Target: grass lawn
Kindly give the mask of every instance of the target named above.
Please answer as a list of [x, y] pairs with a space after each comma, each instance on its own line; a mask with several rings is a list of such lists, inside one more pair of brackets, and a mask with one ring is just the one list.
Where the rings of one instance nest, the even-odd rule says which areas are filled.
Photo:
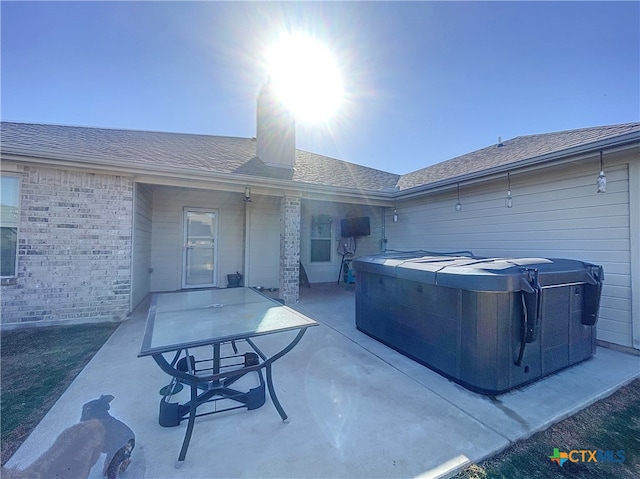
[[[501, 453], [479, 464], [475, 464], [455, 476], [455, 479], [487, 479], [494, 478], [517, 479], [551, 478], [594, 479], [598, 478], [633, 479], [640, 479], [640, 378], [620, 389], [613, 394], [570, 417], [527, 439], [516, 443]], [[608, 462], [604, 460], [597, 462], [572, 462], [567, 460], [562, 467], [548, 458], [554, 453], [554, 448], [567, 453], [573, 450], [589, 450], [612, 451], [612, 456], [620, 450], [624, 451], [624, 462]], [[581, 453], [573, 453], [572, 459], [581, 459]], [[585, 459], [591, 459], [590, 454], [584, 453]]]
[[1, 431], [1, 463], [4, 465], [84, 367], [118, 326], [118, 322], [93, 324], [29, 328], [2, 332], [0, 339], [1, 368], [0, 383], [2, 387], [0, 397]]
[[[501, 453], [481, 463], [472, 465], [456, 475], [454, 479], [474, 479], [497, 478], [514, 479], [547, 478], [640, 478], [640, 378], [620, 390], [571, 417], [527, 439], [516, 443]], [[17, 330], [3, 332], [1, 338], [1, 369], [2, 465], [6, 462], [87, 363], [118, 326], [113, 323], [103, 323]], [[566, 461], [562, 467], [548, 459], [554, 452], [554, 448], [567, 453], [573, 450], [590, 450], [624, 452], [624, 462], [576, 462]]]

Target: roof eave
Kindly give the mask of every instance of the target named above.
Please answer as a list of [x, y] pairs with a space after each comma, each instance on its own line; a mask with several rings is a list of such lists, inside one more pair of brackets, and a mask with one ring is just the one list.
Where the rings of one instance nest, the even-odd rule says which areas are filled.
[[474, 182], [518, 169], [521, 170], [538, 166], [553, 162], [559, 164], [570, 161], [575, 161], [575, 156], [586, 155], [600, 151], [624, 148], [636, 144], [640, 145], [640, 131], [636, 131], [588, 143], [549, 153], [470, 173], [451, 177], [399, 191], [396, 195], [396, 199], [406, 199], [436, 192], [464, 182]]
[[[118, 161], [103, 160], [99, 163], [87, 159], [79, 155], [64, 155], [48, 152], [39, 152], [29, 151], [17, 148], [8, 149], [4, 146], [0, 152], [3, 160], [11, 161], [53, 165], [74, 168], [92, 169], [105, 172], [132, 175], [140, 182], [152, 182], [156, 179], [174, 180], [178, 178], [189, 181], [197, 181], [203, 186], [207, 183], [213, 182], [236, 186], [238, 191], [243, 191], [246, 186], [263, 188], [265, 192], [274, 190], [304, 197], [319, 197], [330, 195], [345, 198], [354, 198], [365, 199], [370, 203], [374, 202], [379, 205], [386, 206], [391, 203], [395, 192], [391, 192], [325, 185], [236, 173], [225, 173], [195, 170], [188, 170], [183, 167], [155, 167], [151, 169], [138, 166], [124, 166]], [[160, 184], [169, 184], [165, 181]]]

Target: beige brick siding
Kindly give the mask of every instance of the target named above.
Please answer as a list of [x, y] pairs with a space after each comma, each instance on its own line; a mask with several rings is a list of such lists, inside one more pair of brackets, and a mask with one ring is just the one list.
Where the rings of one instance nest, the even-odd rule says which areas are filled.
[[279, 296], [288, 304], [297, 302], [299, 298], [299, 273], [300, 251], [300, 226], [301, 204], [300, 198], [286, 196], [281, 199], [280, 250], [280, 263]]
[[17, 276], [14, 284], [2, 285], [2, 323], [73, 320], [122, 320], [129, 312], [131, 283], [131, 258], [133, 189], [131, 179], [127, 177], [85, 172], [79, 172], [36, 166], [23, 166], [22, 171]]

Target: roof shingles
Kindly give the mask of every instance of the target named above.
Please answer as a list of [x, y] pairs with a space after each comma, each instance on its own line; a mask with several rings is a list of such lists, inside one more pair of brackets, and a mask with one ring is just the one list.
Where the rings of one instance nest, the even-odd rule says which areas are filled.
[[395, 174], [296, 149], [295, 170], [266, 166], [256, 155], [256, 143], [254, 139], [203, 135], [21, 123], [1, 122], [1, 145], [2, 152], [56, 158], [81, 159], [82, 161], [107, 164], [111, 166], [136, 167], [152, 171], [163, 168], [179, 169], [206, 174], [238, 174], [338, 188], [352, 188], [364, 191], [383, 191], [402, 190], [448, 180], [535, 158], [629, 133], [637, 133], [640, 139], [640, 122], [518, 137], [503, 142], [502, 146], [494, 145], [403, 175]]
[[491, 169], [566, 150], [571, 148], [622, 135], [627, 133], [640, 132], [640, 123], [629, 123], [602, 127], [596, 127], [542, 134], [522, 136], [502, 142], [502, 146], [494, 145], [424, 168], [402, 176], [397, 184], [401, 190], [433, 183]]
[[335, 187], [375, 191], [381, 191], [394, 186], [399, 179], [397, 175], [300, 150], [296, 151], [295, 170], [290, 170], [268, 166], [256, 157], [256, 142], [249, 138], [242, 138], [202, 135], [50, 125], [2, 122], [1, 134], [2, 150], [9, 153], [62, 157], [82, 158], [88, 161], [126, 167], [135, 166], [152, 170], [164, 167], [218, 174], [239, 174]]

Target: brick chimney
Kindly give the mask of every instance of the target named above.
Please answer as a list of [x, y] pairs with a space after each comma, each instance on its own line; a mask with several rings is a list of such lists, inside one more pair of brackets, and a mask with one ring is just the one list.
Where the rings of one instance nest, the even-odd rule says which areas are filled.
[[267, 81], [258, 94], [257, 105], [257, 143], [256, 148], [258, 158], [269, 166], [293, 169], [295, 164], [295, 120], [293, 115], [279, 100], [271, 83]]

